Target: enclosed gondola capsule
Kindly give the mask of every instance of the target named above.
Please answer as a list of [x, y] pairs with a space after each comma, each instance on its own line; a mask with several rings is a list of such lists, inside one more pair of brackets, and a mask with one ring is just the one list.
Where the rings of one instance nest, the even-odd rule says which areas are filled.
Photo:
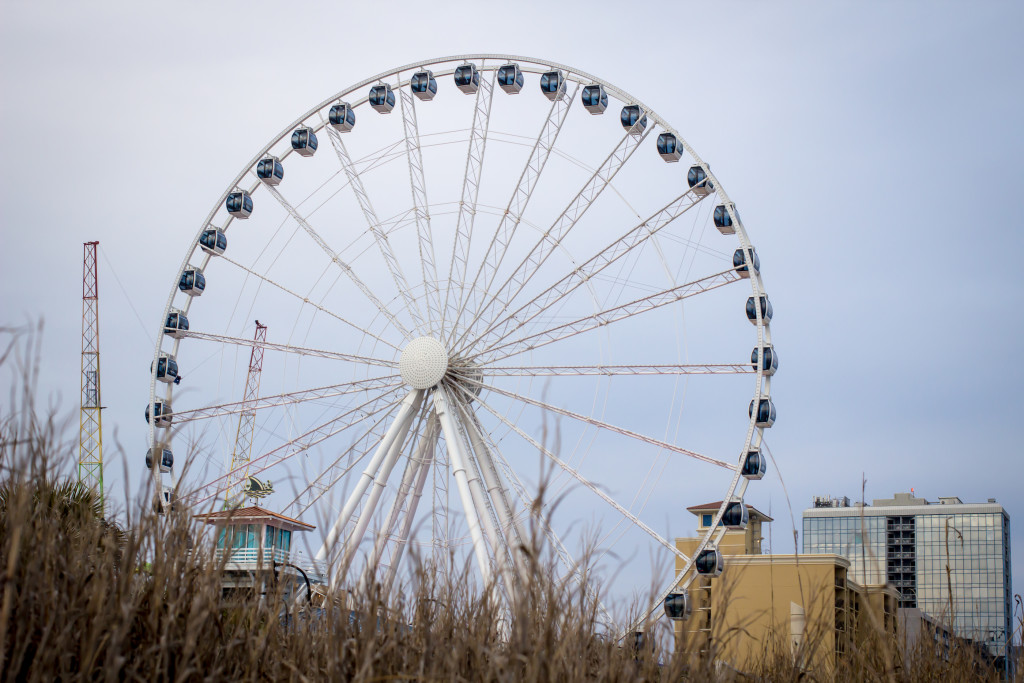
[[[772, 306], [766, 295], [759, 296], [761, 318], [764, 323], [768, 324], [772, 318], [773, 314]], [[755, 305], [754, 297], [748, 297], [745, 309], [747, 318], [753, 324], [757, 325], [757, 308]]]
[[268, 156], [260, 160], [257, 165], [257, 176], [265, 185], [276, 186], [283, 180], [284, 173], [283, 166], [277, 158], [272, 156]]
[[178, 289], [190, 297], [201, 296], [205, 290], [206, 282], [204, 274], [199, 268], [189, 267], [182, 274], [178, 285]]
[[663, 605], [666, 616], [673, 621], [682, 621], [687, 619], [691, 613], [691, 605], [688, 594], [684, 591], [679, 593], [671, 593], [664, 600]]
[[513, 63], [501, 66], [497, 72], [497, 81], [500, 88], [505, 92], [509, 94], [518, 94], [521, 90], [524, 84], [524, 76], [518, 65]]
[[545, 96], [550, 100], [554, 101], [562, 99], [566, 91], [566, 83], [563, 75], [560, 70], [554, 70], [541, 75], [540, 82], [540, 87]]
[[[757, 414], [755, 420], [756, 427], [769, 428], [774, 424], [776, 417], [776, 409], [770, 397], [764, 397], [759, 400], [757, 408]], [[748, 417], [754, 417], [754, 401], [751, 400], [748, 410]]]
[[172, 309], [165, 320], [164, 330], [164, 334], [177, 339], [183, 338], [189, 329], [189, 323], [188, 319], [184, 313], [180, 311]]
[[175, 492], [171, 488], [165, 487], [157, 495], [154, 501], [154, 511], [159, 514], [163, 514], [168, 511], [174, 512], [177, 508]]
[[683, 148], [674, 134], [670, 133], [662, 133], [658, 136], [656, 145], [658, 153], [666, 162], [673, 163], [679, 161], [683, 152]]
[[763, 347], [756, 347], [752, 350], [751, 357], [751, 367], [757, 372], [760, 357], [760, 364], [764, 375], [769, 376], [774, 375], [778, 368], [778, 358], [772, 345], [768, 345]]
[[431, 70], [424, 70], [414, 73], [410, 80], [410, 90], [416, 97], [423, 101], [431, 101], [437, 92], [437, 83]]
[[729, 530], [741, 530], [745, 529], [749, 521], [749, 512], [747, 506], [741, 501], [730, 501], [726, 506], [722, 516], [722, 525]]
[[306, 157], [310, 157], [314, 155], [318, 146], [317, 138], [312, 128], [303, 126], [294, 131], [291, 137], [291, 147], [300, 155]]
[[761, 480], [766, 473], [766, 460], [759, 450], [749, 450], [745, 456], [741, 470], [741, 475], [748, 480]]
[[687, 180], [689, 187], [693, 189], [694, 193], [699, 196], [705, 196], [714, 192], [714, 186], [703, 167], [694, 164], [689, 170], [687, 176]]
[[466, 94], [475, 94], [479, 86], [480, 78], [480, 74], [475, 65], [471, 64], [463, 64], [456, 68], [454, 74], [454, 80], [456, 85], [460, 91]]
[[395, 97], [392, 88], [387, 84], [380, 84], [371, 87], [368, 99], [372, 108], [378, 112], [384, 114], [389, 114], [393, 110], [395, 103]]
[[328, 115], [330, 125], [339, 132], [347, 132], [351, 131], [355, 124], [356, 118], [354, 111], [349, 103], [345, 102], [342, 102], [332, 105]]
[[[172, 383], [178, 377], [178, 365], [173, 355], [166, 354], [162, 354], [158, 359], [156, 363], [156, 378], [160, 381], [167, 383]], [[153, 365], [151, 362], [151, 373], [153, 369]]]
[[[169, 473], [173, 468], [173, 454], [170, 448], [163, 445], [159, 445], [156, 452], [161, 453], [159, 465], [159, 470], [164, 473]], [[154, 457], [153, 456], [154, 448], [149, 448], [146, 454], [146, 467], [152, 470]]]
[[595, 115], [603, 114], [608, 105], [608, 96], [601, 84], [589, 84], [582, 89], [581, 100], [584, 107], [590, 114]]
[[739, 221], [738, 213], [734, 205], [729, 203], [728, 208], [725, 204], [721, 204], [715, 207], [713, 214], [714, 224], [721, 234], [726, 235], [730, 235], [735, 234], [735, 227], [729, 211], [730, 207], [736, 216]]
[[[157, 427], [171, 427], [173, 416], [171, 404], [158, 401], [155, 404], [155, 416], [154, 425]], [[146, 423], [150, 422], [150, 406], [148, 403], [145, 410]]]
[[246, 191], [235, 191], [229, 193], [225, 201], [225, 205], [226, 209], [231, 216], [240, 219], [248, 219], [253, 211], [253, 201], [251, 196]]
[[640, 106], [636, 105], [625, 105], [621, 111], [620, 120], [622, 126], [630, 135], [639, 135], [643, 133], [647, 127], [648, 121], [646, 114]]
[[[741, 278], [749, 278], [748, 251], [743, 248], [739, 248], [734, 251], [733, 260], [734, 269]], [[759, 266], [760, 268], [759, 258], [755, 250], [751, 247], [753, 266], [754, 271], [759, 274]]]
[[227, 239], [225, 233], [218, 229], [207, 229], [202, 232], [199, 239], [199, 244], [203, 251], [214, 256], [220, 256], [225, 252], [227, 245]]
[[716, 548], [705, 548], [697, 557], [694, 564], [696, 570], [699, 575], [715, 578], [721, 575], [724, 569], [724, 561], [720, 551]]

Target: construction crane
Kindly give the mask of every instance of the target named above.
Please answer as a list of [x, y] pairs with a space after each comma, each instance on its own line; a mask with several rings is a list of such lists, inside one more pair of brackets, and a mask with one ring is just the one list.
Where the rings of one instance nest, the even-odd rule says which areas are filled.
[[225, 492], [225, 509], [237, 507], [244, 501], [246, 485], [248, 481], [248, 468], [255, 429], [256, 417], [255, 403], [259, 395], [259, 389], [267, 327], [256, 320], [256, 327], [247, 376], [242, 408], [239, 418], [239, 423], [229, 469], [230, 476], [229, 485]]
[[100, 380], [97, 257], [98, 241], [84, 243], [82, 347], [81, 370], [80, 441], [78, 471], [78, 480], [98, 493], [101, 503], [105, 504], [103, 486], [102, 432]]

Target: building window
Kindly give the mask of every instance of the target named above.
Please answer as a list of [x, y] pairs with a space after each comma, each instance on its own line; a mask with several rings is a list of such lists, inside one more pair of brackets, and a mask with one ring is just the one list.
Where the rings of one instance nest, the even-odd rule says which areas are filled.
[[702, 514], [702, 527], [709, 527], [712, 522], [712, 514]]

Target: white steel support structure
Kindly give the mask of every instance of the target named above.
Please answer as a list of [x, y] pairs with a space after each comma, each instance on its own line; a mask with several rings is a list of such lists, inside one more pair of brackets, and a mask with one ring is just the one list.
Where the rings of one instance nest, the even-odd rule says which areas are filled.
[[244, 500], [243, 491], [248, 474], [248, 468], [256, 426], [256, 403], [258, 399], [264, 352], [263, 344], [266, 338], [267, 326], [262, 324], [257, 319], [243, 399], [239, 412], [239, 419], [234, 446], [229, 461], [228, 471], [232, 473], [225, 495], [224, 504], [225, 509], [239, 506]]
[[100, 386], [100, 376], [97, 251], [98, 241], [84, 243], [82, 344], [81, 371], [80, 430], [78, 467], [78, 480], [98, 494], [100, 501], [104, 505], [102, 438], [102, 408]]

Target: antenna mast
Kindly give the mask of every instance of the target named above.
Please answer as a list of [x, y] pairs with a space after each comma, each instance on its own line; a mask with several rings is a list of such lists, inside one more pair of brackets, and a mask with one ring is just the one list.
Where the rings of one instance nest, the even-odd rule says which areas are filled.
[[79, 481], [98, 493], [101, 504], [105, 504], [103, 486], [102, 439], [98, 312], [97, 241], [84, 243], [82, 346], [81, 369], [80, 444], [78, 474]]
[[258, 397], [267, 327], [255, 320], [256, 326], [243, 402], [235, 444], [230, 463], [229, 472], [244, 468], [231, 478], [229, 486], [225, 492], [225, 509], [238, 506], [244, 501], [244, 487], [248, 473], [248, 468], [255, 428], [256, 417], [255, 402]]

